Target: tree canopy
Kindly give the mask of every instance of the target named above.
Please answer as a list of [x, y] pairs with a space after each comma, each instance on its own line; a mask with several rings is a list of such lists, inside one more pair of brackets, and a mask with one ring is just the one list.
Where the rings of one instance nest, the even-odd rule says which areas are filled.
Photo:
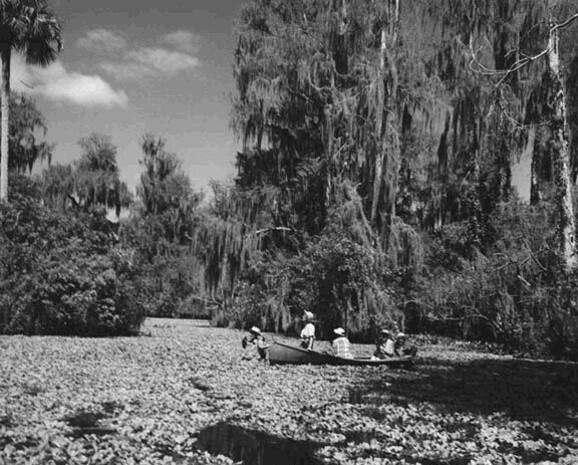
[[49, 7], [46, 0], [2, 0], [0, 4], [0, 59], [2, 67], [0, 85], [1, 114], [0, 135], [0, 201], [6, 201], [8, 194], [8, 179], [10, 131], [10, 72], [11, 54], [13, 50], [23, 54], [27, 63], [45, 66], [54, 61], [62, 46], [62, 29], [58, 18]]

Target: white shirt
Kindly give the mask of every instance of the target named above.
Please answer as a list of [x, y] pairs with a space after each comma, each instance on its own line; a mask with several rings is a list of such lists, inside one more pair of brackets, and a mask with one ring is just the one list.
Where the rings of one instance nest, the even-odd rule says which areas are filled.
[[395, 347], [394, 342], [392, 339], [388, 339], [385, 344], [385, 353], [389, 356], [393, 356], [395, 353]]
[[302, 338], [306, 338], [315, 337], [315, 326], [311, 323], [307, 323], [300, 333], [300, 337]]

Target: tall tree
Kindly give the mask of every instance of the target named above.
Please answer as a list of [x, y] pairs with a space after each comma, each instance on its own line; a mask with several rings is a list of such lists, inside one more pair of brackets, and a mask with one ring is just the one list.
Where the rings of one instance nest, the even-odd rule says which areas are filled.
[[203, 291], [202, 278], [204, 270], [200, 263], [197, 255], [191, 253], [194, 231], [199, 215], [197, 209], [202, 197], [200, 193], [193, 190], [190, 180], [183, 170], [181, 162], [177, 155], [167, 151], [165, 139], [146, 133], [141, 142], [143, 157], [139, 162], [143, 170], [137, 188], [137, 200], [129, 218], [123, 222], [120, 232], [121, 239], [136, 252], [134, 257], [143, 285], [147, 292], [152, 311], [157, 315], [174, 315], [184, 305], [191, 311], [191, 301], [184, 302], [189, 298], [198, 303], [203, 301]]
[[[561, 48], [561, 32], [578, 20], [578, 8], [568, 1], [552, 0], [531, 2], [520, 2], [522, 22], [522, 33], [518, 43], [512, 42], [509, 55], [518, 58], [513, 61], [502, 63], [503, 67], [494, 69], [481, 65], [481, 70], [487, 74], [499, 76], [495, 87], [500, 99], [502, 87], [509, 84], [510, 89], [517, 89], [521, 73], [526, 73], [526, 81], [530, 83], [527, 102], [521, 94], [522, 103], [520, 107], [526, 111], [525, 120], [530, 123], [541, 124], [547, 129], [547, 148], [550, 156], [554, 185], [554, 202], [557, 214], [557, 236], [558, 248], [567, 272], [573, 270], [578, 264], [575, 247], [575, 222], [572, 195], [572, 190], [569, 124], [567, 115], [568, 111], [568, 92], [565, 85], [566, 79]], [[531, 201], [536, 202], [539, 198], [537, 169], [540, 164], [541, 151], [535, 143], [533, 154], [531, 181]], [[572, 50], [569, 62], [575, 58], [576, 51]], [[534, 72], [526, 70], [534, 65]], [[571, 76], [571, 65], [569, 70], [566, 74]], [[541, 75], [536, 70], [543, 71]]]
[[78, 141], [82, 151], [80, 159], [72, 165], [53, 165], [43, 172], [42, 186], [46, 201], [56, 206], [63, 207], [71, 204], [83, 210], [89, 210], [93, 205], [115, 210], [118, 217], [121, 209], [129, 206], [131, 202], [131, 196], [125, 183], [121, 181], [120, 174], [116, 158], [117, 150], [109, 136], [95, 133]]
[[551, 5], [548, 10], [548, 20], [547, 69], [544, 76], [545, 85], [548, 90], [547, 101], [551, 139], [556, 195], [556, 203], [558, 219], [557, 231], [558, 235], [558, 245], [566, 270], [571, 271], [577, 267], [578, 259], [575, 245], [576, 235], [575, 220], [572, 193], [572, 186], [570, 172], [569, 127], [567, 116], [567, 96], [561, 69], [560, 46], [560, 30], [567, 26], [572, 22], [578, 19], [578, 12], [558, 24]]
[[8, 171], [10, 112], [10, 76], [11, 54], [13, 50], [24, 54], [27, 63], [45, 66], [54, 61], [62, 46], [62, 32], [59, 20], [48, 6], [46, 0], [1, 0], [0, 5], [0, 58], [2, 65], [0, 76], [0, 109], [1, 113], [0, 128], [0, 201], [7, 200], [8, 184]]
[[[383, 246], [387, 246], [390, 219], [395, 213], [395, 199], [399, 153], [397, 138], [400, 108], [411, 97], [405, 85], [402, 93], [400, 83], [412, 79], [410, 75], [400, 75], [397, 65], [400, 58], [397, 35], [400, 10], [400, 2], [365, 0], [270, 2], [254, 0], [242, 10], [238, 31], [235, 70], [238, 90], [233, 113], [233, 123], [244, 143], [243, 151], [238, 158], [240, 185], [245, 188], [256, 188], [265, 181], [276, 194], [274, 218], [282, 221], [277, 226], [302, 228], [310, 234], [317, 234], [324, 228], [328, 211], [341, 205], [354, 190], [345, 185], [357, 185], [363, 198], [363, 211], [380, 235], [384, 232]], [[268, 171], [269, 176], [254, 178], [252, 174]]]
[[39, 139], [39, 134], [46, 136], [47, 130], [46, 120], [37, 108], [34, 100], [23, 95], [13, 94], [10, 103], [11, 112], [10, 125], [9, 170], [14, 170], [19, 173], [30, 172], [36, 163], [46, 161], [50, 163], [52, 155], [53, 145]]
[[82, 155], [76, 164], [74, 176], [75, 180], [75, 191], [80, 203], [85, 209], [95, 205], [101, 205], [107, 208], [114, 208], [118, 217], [122, 208], [129, 206], [131, 199], [126, 184], [120, 180], [120, 174], [116, 157], [117, 151], [109, 136], [93, 133], [89, 137], [79, 139], [79, 144], [82, 149]]
[[145, 219], [150, 219], [149, 225], [156, 224], [160, 226], [163, 231], [160, 235], [170, 242], [187, 242], [187, 236], [190, 237], [193, 218], [193, 211], [200, 201], [200, 195], [194, 192], [191, 186], [190, 180], [182, 170], [181, 163], [176, 154], [171, 153], [166, 150], [166, 140], [147, 133], [142, 141], [143, 158], [140, 162], [144, 169], [137, 187], [137, 194], [141, 203], [141, 216]]

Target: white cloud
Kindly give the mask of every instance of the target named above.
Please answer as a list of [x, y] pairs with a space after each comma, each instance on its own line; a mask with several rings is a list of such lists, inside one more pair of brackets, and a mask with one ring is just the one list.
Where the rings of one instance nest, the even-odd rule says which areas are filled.
[[119, 106], [127, 106], [128, 98], [125, 92], [115, 90], [103, 79], [97, 75], [88, 75], [68, 71], [59, 60], [44, 68], [26, 65], [20, 55], [13, 55], [11, 81], [13, 89], [33, 95], [39, 95], [54, 101], [65, 101], [84, 106], [102, 106], [106, 107]]
[[175, 74], [179, 72], [197, 67], [200, 63], [198, 58], [182, 52], [168, 50], [163, 48], [143, 48], [130, 52], [128, 56], [136, 62], [162, 73], [171, 74]]
[[125, 60], [121, 62], [106, 61], [99, 64], [104, 71], [118, 79], [136, 79], [144, 77], [159, 76], [164, 75], [169, 76], [173, 76], [181, 72], [192, 70], [200, 65], [200, 60], [192, 55], [180, 52], [157, 47], [145, 47], [129, 51], [125, 56]]
[[87, 32], [84, 37], [77, 40], [77, 45], [81, 48], [96, 52], [103, 52], [108, 53], [121, 51], [127, 47], [127, 41], [121, 34], [105, 29], [99, 28]]
[[188, 31], [182, 30], [177, 30], [177, 31], [161, 36], [160, 42], [171, 46], [177, 50], [187, 53], [192, 54], [197, 54], [199, 47], [199, 41], [200, 37], [198, 35]]
[[119, 80], [136, 80], [149, 77], [173, 76], [199, 67], [201, 62], [197, 56], [199, 37], [191, 32], [183, 30], [178, 30], [161, 36], [155, 41], [162, 46], [148, 46], [130, 47], [128, 41], [120, 34], [104, 29], [96, 29], [87, 32], [85, 36], [77, 41], [78, 46], [98, 54], [105, 54], [107, 58], [97, 61], [97, 66], [107, 74]]

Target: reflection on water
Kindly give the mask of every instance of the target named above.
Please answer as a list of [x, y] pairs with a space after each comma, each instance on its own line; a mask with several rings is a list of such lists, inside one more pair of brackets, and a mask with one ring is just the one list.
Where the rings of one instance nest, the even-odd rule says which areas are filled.
[[197, 447], [214, 455], [221, 454], [227, 456], [236, 462], [240, 461], [247, 465], [320, 465], [325, 463], [314, 457], [314, 452], [325, 444], [308, 441], [300, 441], [273, 436], [261, 431], [247, 429], [236, 425], [220, 422], [199, 432]]

